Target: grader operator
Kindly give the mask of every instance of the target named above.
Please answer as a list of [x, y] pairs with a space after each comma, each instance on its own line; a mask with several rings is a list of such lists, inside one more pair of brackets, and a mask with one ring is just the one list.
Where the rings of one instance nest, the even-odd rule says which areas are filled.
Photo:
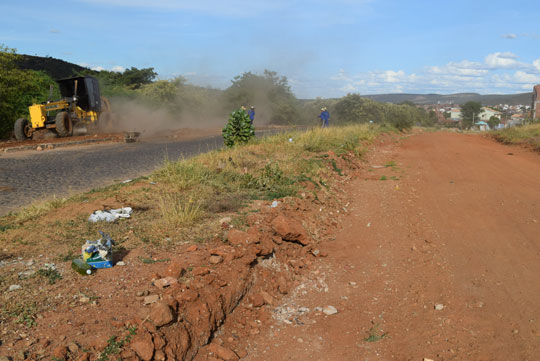
[[72, 136], [76, 127], [103, 129], [111, 126], [112, 117], [108, 100], [100, 95], [99, 83], [96, 78], [88, 76], [63, 79], [57, 81], [62, 99], [29, 106], [30, 121], [24, 118], [17, 119], [14, 128], [14, 133], [17, 140], [22, 140], [31, 139], [34, 133], [39, 130], [46, 129], [55, 131], [61, 137], [65, 137]]

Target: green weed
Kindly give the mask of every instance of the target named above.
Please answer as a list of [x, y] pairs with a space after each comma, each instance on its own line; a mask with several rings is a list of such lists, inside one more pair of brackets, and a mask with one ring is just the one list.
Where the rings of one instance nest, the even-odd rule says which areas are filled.
[[55, 269], [52, 269], [48, 268], [46, 269], [42, 269], [38, 270], [37, 274], [48, 279], [49, 284], [55, 284], [57, 281], [62, 279], [62, 275]]
[[374, 324], [370, 329], [368, 332], [368, 335], [364, 340], [368, 342], [376, 342], [381, 340], [387, 336], [387, 335], [388, 334], [384, 333], [379, 334], [378, 330], [379, 324]]

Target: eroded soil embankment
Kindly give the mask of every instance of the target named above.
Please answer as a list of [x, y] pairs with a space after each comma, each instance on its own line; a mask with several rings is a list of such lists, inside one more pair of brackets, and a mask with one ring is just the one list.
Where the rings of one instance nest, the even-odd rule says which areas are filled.
[[[166, 251], [157, 251], [147, 260], [145, 250], [137, 249], [122, 254], [123, 266], [100, 272], [91, 277], [76, 278], [76, 283], [55, 286], [55, 291], [66, 301], [58, 302], [50, 311], [40, 314], [30, 334], [17, 332], [8, 335], [0, 348], [0, 355], [14, 355], [23, 353], [25, 357], [36, 358], [51, 356], [61, 359], [93, 360], [100, 355], [121, 357], [125, 360], [191, 360], [208, 343], [206, 350], [223, 359], [235, 359], [246, 356], [247, 352], [241, 340], [262, 331], [270, 321], [271, 305], [276, 305], [289, 290], [298, 284], [297, 275], [304, 273], [325, 254], [318, 246], [330, 237], [342, 213], [346, 211], [341, 186], [360, 165], [352, 154], [347, 157], [337, 157], [329, 151], [327, 173], [337, 175], [332, 184], [323, 186], [305, 182], [300, 198], [280, 199], [275, 207], [270, 202], [256, 201], [250, 208], [244, 224], [231, 225], [231, 220], [222, 219], [222, 232], [210, 243], [176, 248]], [[231, 336], [214, 343], [216, 331], [233, 310], [238, 327]]]

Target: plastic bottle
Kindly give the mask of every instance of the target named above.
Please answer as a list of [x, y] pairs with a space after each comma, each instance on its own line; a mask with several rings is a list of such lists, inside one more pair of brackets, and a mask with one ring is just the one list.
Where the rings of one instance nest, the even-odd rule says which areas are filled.
[[85, 262], [81, 259], [74, 259], [72, 262], [71, 267], [78, 273], [84, 276], [92, 274], [93, 270], [92, 267]]

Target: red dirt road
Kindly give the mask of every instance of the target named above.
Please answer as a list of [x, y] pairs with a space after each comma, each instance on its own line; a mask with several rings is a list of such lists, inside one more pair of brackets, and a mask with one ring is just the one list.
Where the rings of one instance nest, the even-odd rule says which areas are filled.
[[[340, 220], [340, 230], [333, 241], [320, 247], [330, 255], [318, 261], [302, 284], [287, 300], [285, 307], [306, 307], [310, 310], [299, 316], [292, 325], [276, 321], [270, 330], [248, 339], [248, 360], [457, 360], [540, 360], [540, 155], [518, 148], [505, 146], [479, 136], [450, 133], [427, 133], [412, 136], [395, 143], [383, 143], [370, 156], [368, 165], [384, 165], [393, 160], [395, 167], [368, 167], [347, 187], [351, 205], [344, 205], [348, 214]], [[339, 313], [327, 316], [314, 308], [334, 305]], [[383, 339], [366, 341], [370, 329]], [[389, 180], [380, 180], [383, 175]]]

